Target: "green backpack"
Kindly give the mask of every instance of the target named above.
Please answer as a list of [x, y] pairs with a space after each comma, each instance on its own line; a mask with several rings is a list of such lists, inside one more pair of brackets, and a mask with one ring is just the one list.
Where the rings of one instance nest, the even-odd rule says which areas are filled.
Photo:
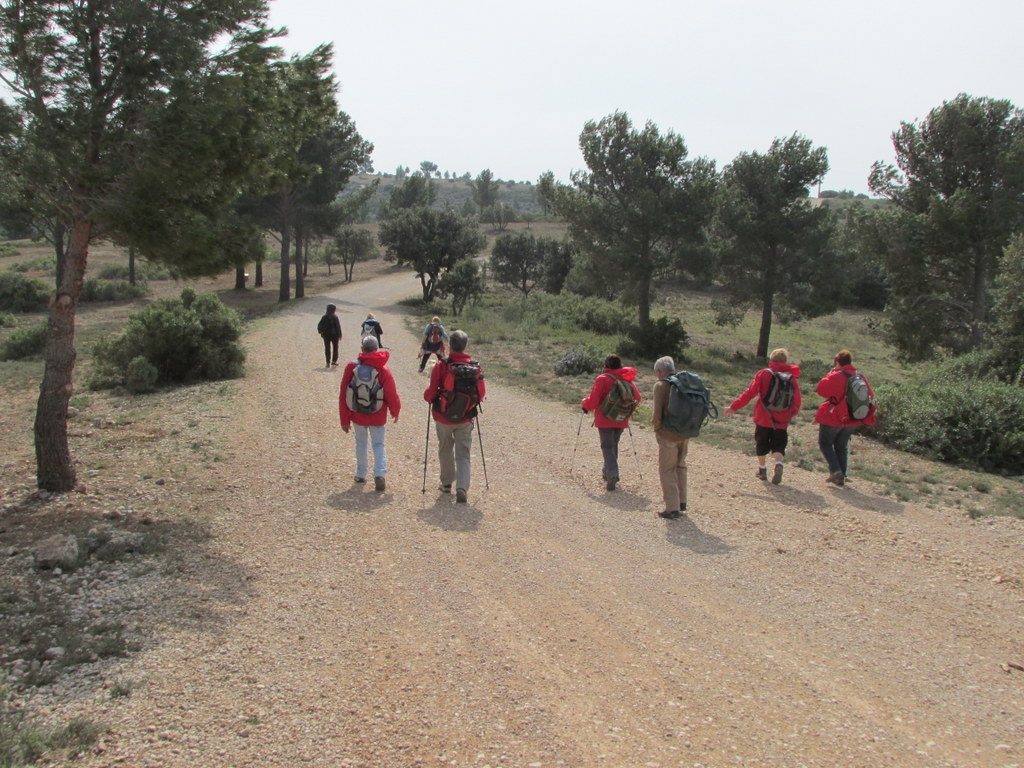
[[670, 386], [667, 408], [662, 420], [662, 427], [684, 438], [689, 438], [698, 436], [702, 427], [710, 419], [718, 419], [717, 409], [712, 402], [710, 391], [697, 374], [681, 371], [665, 379]]
[[601, 403], [600, 407], [602, 414], [611, 421], [620, 422], [627, 421], [639, 405], [639, 401], [635, 398], [632, 384], [619, 377], [606, 373], [615, 382]]

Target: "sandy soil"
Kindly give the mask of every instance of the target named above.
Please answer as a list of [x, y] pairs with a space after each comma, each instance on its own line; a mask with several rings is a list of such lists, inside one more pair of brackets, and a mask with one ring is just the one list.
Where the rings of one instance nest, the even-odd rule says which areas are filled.
[[[216, 427], [230, 452], [192, 485], [192, 502], [209, 521], [209, 540], [182, 578], [199, 585], [194, 622], [168, 608], [154, 645], [133, 658], [125, 674], [140, 682], [129, 697], [82, 700], [80, 709], [111, 724], [112, 731], [81, 765], [156, 768], [482, 766], [808, 766], [1009, 768], [1024, 765], [1024, 673], [1007, 664], [1024, 664], [1024, 525], [1020, 520], [981, 519], [894, 502], [860, 481], [841, 489], [825, 486], [823, 477], [789, 467], [781, 487], [755, 480], [752, 457], [691, 445], [689, 515], [677, 521], [661, 520], [653, 436], [645, 425], [634, 425], [636, 461], [627, 435], [622, 444], [622, 489], [609, 493], [602, 487], [597, 433], [586, 424], [577, 445], [578, 413], [492, 381], [481, 420], [487, 483], [477, 443], [469, 505], [438, 493], [434, 436], [430, 437], [426, 493], [422, 492], [428, 411], [421, 395], [427, 379], [416, 371], [416, 340], [405, 330], [396, 300], [416, 292], [415, 279], [400, 274], [346, 287], [259, 322], [248, 338], [249, 371]], [[335, 408], [341, 369], [326, 371], [313, 329], [327, 299], [340, 305], [346, 360], [356, 354], [355, 325], [371, 309], [381, 320], [404, 407], [398, 424], [388, 426], [388, 491], [354, 484], [353, 437], [340, 432]]]

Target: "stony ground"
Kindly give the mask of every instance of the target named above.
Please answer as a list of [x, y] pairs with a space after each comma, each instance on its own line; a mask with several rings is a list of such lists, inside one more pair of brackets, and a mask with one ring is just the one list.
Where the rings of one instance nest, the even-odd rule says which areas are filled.
[[[84, 715], [110, 727], [80, 766], [162, 768], [482, 766], [701, 766], [1001, 768], [1024, 765], [1024, 521], [1004, 519], [969, 520], [964, 514], [897, 503], [860, 481], [838, 490], [818, 476], [792, 467], [779, 487], [755, 480], [751, 457], [694, 444], [691, 449], [689, 515], [675, 522], [661, 519], [651, 431], [640, 424], [622, 442], [622, 489], [604, 491], [596, 432], [585, 423], [577, 444], [578, 413], [492, 381], [481, 422], [487, 480], [478, 443], [468, 506], [437, 492], [433, 435], [423, 493], [428, 414], [414, 349], [395, 301], [417, 290], [408, 274], [348, 286], [257, 323], [248, 339], [248, 378], [169, 397], [165, 416], [79, 428], [95, 443], [109, 433], [105, 466], [93, 467], [81, 499], [37, 499], [8, 506], [3, 519], [10, 563], [24, 563], [31, 530], [43, 517], [75, 525], [71, 507], [89, 508], [88, 524], [154, 530], [167, 543], [164, 551], [55, 577], [52, 586], [73, 590], [82, 625], [108, 620], [96, 591], [116, 588], [130, 659], [102, 655], [56, 686], [42, 686], [27, 705], [56, 719]], [[354, 483], [352, 436], [341, 433], [335, 412], [340, 370], [325, 370], [313, 329], [327, 299], [338, 304], [346, 332], [343, 357], [355, 356], [355, 324], [372, 309], [382, 321], [404, 407], [398, 424], [388, 426], [389, 469], [386, 493]]]

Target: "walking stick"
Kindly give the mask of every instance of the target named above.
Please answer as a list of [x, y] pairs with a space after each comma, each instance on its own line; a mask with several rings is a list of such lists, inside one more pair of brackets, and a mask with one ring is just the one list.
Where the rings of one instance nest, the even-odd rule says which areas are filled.
[[634, 455], [638, 470], [638, 473], [641, 481], [643, 481], [642, 473], [638, 457], [631, 427], [627, 421], [627, 428], [629, 432], [633, 449]]
[[489, 484], [487, 474], [486, 464], [482, 440], [482, 434], [479, 421], [479, 416], [475, 417], [482, 464], [485, 480], [485, 489], [489, 489]]
[[428, 460], [429, 438], [431, 415], [431, 405], [428, 403], [426, 437], [424, 461], [423, 482], [421, 493], [425, 494], [426, 488], [427, 462]]
[[577, 452], [583, 418], [586, 412], [585, 411], [581, 411], [577, 432], [577, 438], [574, 445], [574, 449], [570, 466], [569, 476], [572, 477], [575, 458]]

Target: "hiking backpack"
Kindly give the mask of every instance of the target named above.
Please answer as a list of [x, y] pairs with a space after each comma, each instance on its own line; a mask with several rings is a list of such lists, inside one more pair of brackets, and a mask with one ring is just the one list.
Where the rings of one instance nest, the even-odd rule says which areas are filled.
[[603, 415], [610, 420], [616, 422], [622, 422], [628, 420], [638, 406], [639, 402], [635, 397], [632, 384], [617, 376], [607, 373], [609, 377], [613, 379], [613, 385], [600, 404], [600, 408]]
[[428, 339], [430, 344], [438, 344], [442, 342], [441, 328], [439, 325], [431, 324]]
[[479, 388], [479, 383], [484, 377], [478, 363], [472, 360], [467, 363], [455, 363], [447, 362], [433, 406], [434, 411], [450, 422], [463, 422], [476, 417], [481, 399]]
[[684, 438], [689, 438], [698, 436], [703, 425], [710, 419], [717, 419], [718, 415], [717, 409], [712, 402], [710, 392], [697, 374], [681, 371], [665, 379], [670, 388], [666, 411], [662, 420], [662, 427]]
[[765, 395], [762, 399], [762, 403], [767, 410], [777, 412], [785, 412], [791, 409], [794, 396], [794, 383], [791, 373], [768, 369], [773, 376]]
[[842, 373], [847, 377], [845, 398], [850, 419], [859, 421], [867, 418], [870, 413], [873, 401], [867, 381], [858, 370], [853, 373], [843, 370]]
[[364, 338], [368, 336], [372, 336], [376, 337], [379, 325], [375, 320], [367, 320], [362, 324], [361, 331], [361, 336]]
[[379, 379], [379, 370], [373, 366], [357, 362], [354, 369], [346, 394], [346, 404], [351, 411], [363, 414], [371, 414], [380, 411], [384, 404], [384, 391]]

